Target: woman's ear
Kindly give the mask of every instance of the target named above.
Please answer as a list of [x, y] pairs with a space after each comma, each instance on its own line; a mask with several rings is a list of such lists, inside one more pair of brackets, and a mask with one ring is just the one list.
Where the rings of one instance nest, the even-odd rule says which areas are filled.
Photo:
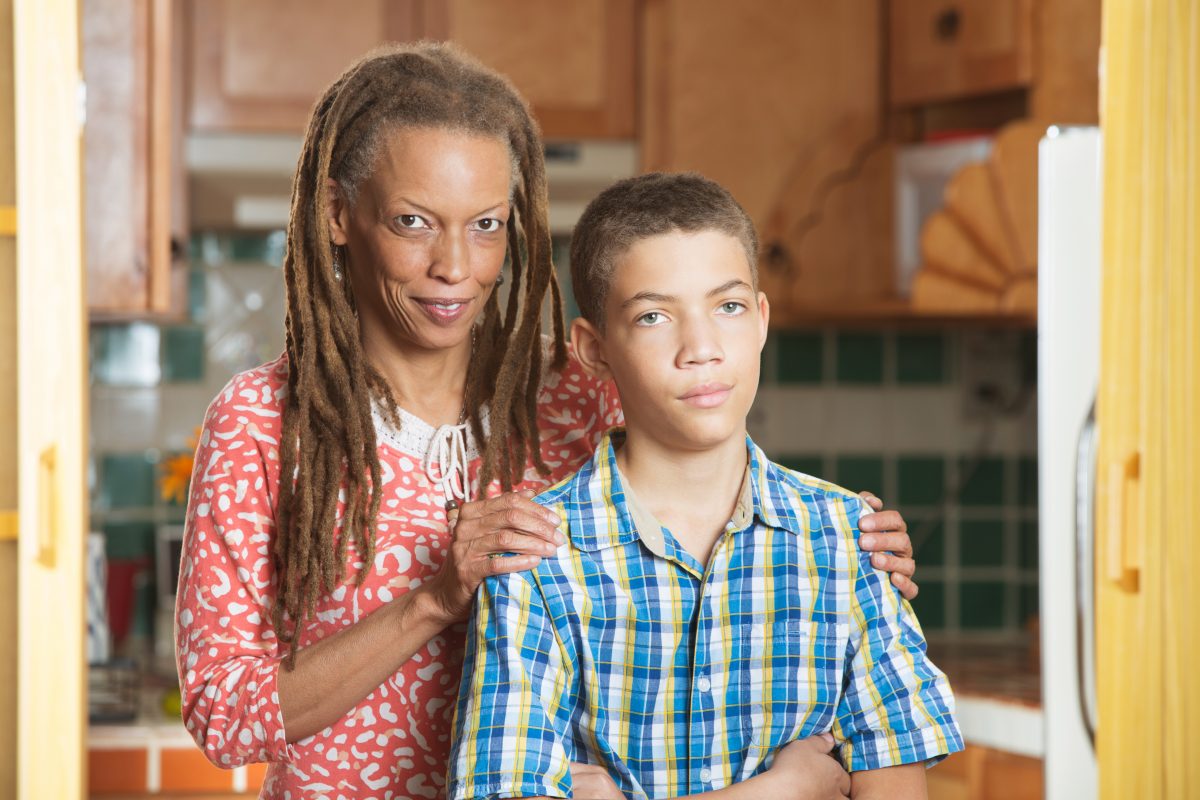
[[573, 350], [578, 361], [587, 374], [600, 380], [608, 380], [612, 378], [612, 372], [605, 358], [603, 340], [596, 327], [580, 316], [571, 322], [570, 346]]
[[326, 183], [328, 203], [327, 214], [331, 242], [335, 245], [344, 246], [348, 240], [347, 232], [349, 217], [349, 210], [344, 200], [340, 187], [336, 181], [330, 178]]

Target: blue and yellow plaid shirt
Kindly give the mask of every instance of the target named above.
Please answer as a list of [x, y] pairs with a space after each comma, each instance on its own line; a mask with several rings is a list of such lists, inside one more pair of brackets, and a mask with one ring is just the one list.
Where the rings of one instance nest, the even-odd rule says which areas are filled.
[[469, 632], [449, 770], [451, 800], [486, 797], [571, 796], [570, 761], [604, 765], [627, 797], [650, 798], [708, 792], [746, 779], [768, 768], [777, 749], [792, 740], [831, 730], [844, 766], [851, 771], [930, 761], [963, 748], [948, 680], [927, 658], [923, 634], [908, 603], [857, 547], [858, 519], [865, 509], [857, 495], [772, 463], [748, 438], [749, 463], [736, 513], [715, 545], [707, 566], [696, 560], [638, 504], [620, 478], [611, 432], [577, 474], [540, 495], [536, 501], [561, 513], [568, 542], [533, 570], [488, 578], [481, 587]]

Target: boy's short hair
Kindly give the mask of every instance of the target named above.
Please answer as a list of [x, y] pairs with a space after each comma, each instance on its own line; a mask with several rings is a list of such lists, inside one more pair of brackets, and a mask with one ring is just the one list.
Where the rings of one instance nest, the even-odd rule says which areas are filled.
[[600, 330], [604, 329], [604, 309], [616, 261], [640, 240], [672, 232], [692, 233], [711, 230], [730, 235], [742, 244], [748, 260], [753, 286], [757, 289], [758, 240], [754, 225], [748, 214], [726, 189], [715, 182], [696, 173], [649, 173], [620, 181], [603, 191], [588, 204], [574, 231], [570, 249], [570, 268], [574, 296], [582, 316]]

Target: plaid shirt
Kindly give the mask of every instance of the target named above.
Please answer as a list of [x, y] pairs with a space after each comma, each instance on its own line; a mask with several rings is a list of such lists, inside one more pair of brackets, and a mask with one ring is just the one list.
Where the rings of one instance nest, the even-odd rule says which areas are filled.
[[488, 578], [481, 587], [468, 637], [449, 773], [450, 798], [571, 796], [570, 761], [604, 764], [627, 797], [663, 797], [711, 791], [746, 779], [769, 768], [776, 750], [791, 740], [832, 730], [843, 764], [852, 771], [934, 760], [963, 747], [948, 681], [926, 656], [923, 635], [908, 603], [857, 547], [857, 520], [864, 508], [859, 498], [832, 485], [775, 465], [748, 439], [749, 463], [736, 513], [714, 546], [707, 568], [682, 548], [671, 534], [640, 507], [620, 478], [611, 433], [577, 474], [539, 496], [536, 501], [561, 513], [569, 541], [534, 570]]

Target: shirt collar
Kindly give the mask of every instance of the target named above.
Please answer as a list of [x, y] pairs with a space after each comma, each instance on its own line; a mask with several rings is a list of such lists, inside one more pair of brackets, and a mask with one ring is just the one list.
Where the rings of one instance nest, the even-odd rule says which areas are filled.
[[[572, 543], [581, 550], [590, 551], [627, 544], [640, 538], [652, 552], [661, 557], [666, 553], [661, 523], [650, 514], [625, 484], [617, 467], [616, 450], [625, 435], [624, 428], [613, 428], [601, 439], [591, 460], [578, 474], [569, 509]], [[756, 518], [765, 525], [798, 534], [802, 527], [788, 499], [795, 499], [795, 493], [786, 489], [783, 470], [770, 461], [759, 447], [747, 436], [748, 463], [732, 522], [736, 529], [744, 529]]]

